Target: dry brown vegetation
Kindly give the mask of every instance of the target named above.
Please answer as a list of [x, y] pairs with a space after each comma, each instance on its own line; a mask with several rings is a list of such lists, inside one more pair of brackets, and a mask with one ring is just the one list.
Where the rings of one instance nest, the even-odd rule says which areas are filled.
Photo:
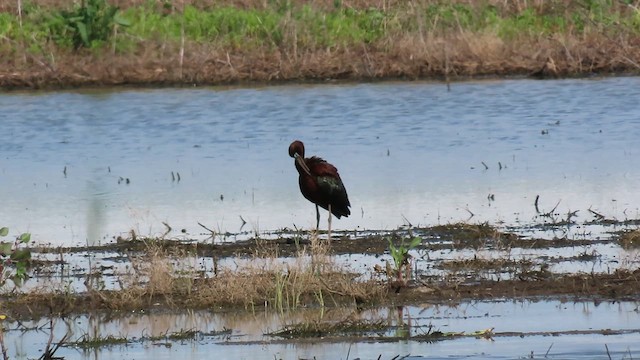
[[[543, 77], [581, 75], [595, 73], [637, 72], [640, 68], [640, 39], [635, 33], [627, 31], [613, 31], [601, 24], [588, 24], [583, 30], [549, 34], [523, 32], [507, 40], [491, 30], [471, 31], [459, 26], [440, 28], [435, 24], [429, 29], [418, 28], [414, 31], [398, 33], [390, 32], [374, 42], [326, 47], [303, 43], [298, 39], [306, 36], [303, 24], [293, 22], [280, 25], [285, 29], [283, 42], [278, 46], [239, 47], [207, 42], [140, 39], [133, 53], [118, 53], [108, 49], [100, 51], [76, 51], [45, 45], [40, 54], [25, 51], [13, 43], [14, 53], [0, 59], [0, 86], [7, 88], [25, 88], [114, 85], [195, 85], [295, 81], [406, 79], [451, 79], [481, 76], [530, 75]], [[503, 14], [517, 14], [526, 9], [533, 9], [537, 14], [564, 13], [570, 18], [572, 12], [582, 11], [582, 3], [567, 1], [494, 1], [482, 2], [463, 0], [453, 2], [471, 6], [492, 5]], [[425, 10], [428, 5], [442, 3], [431, 0], [416, 1], [344, 0], [342, 7], [361, 9], [375, 8], [384, 11], [397, 10], [396, 21], [409, 21]], [[169, 11], [179, 11], [186, 3], [205, 9], [215, 6], [232, 6], [244, 9], [259, 9], [274, 5], [267, 0], [185, 0]], [[69, 4], [60, 0], [40, 0], [38, 6], [58, 8]], [[112, 2], [124, 8], [147, 3], [142, 0], [119, 0]], [[313, 2], [314, 7], [331, 10], [335, 4], [333, 0]], [[615, 2], [611, 10], [622, 13], [635, 11], [631, 7]], [[16, 2], [3, 2], [0, 11], [17, 12]], [[308, 2], [294, 0], [291, 6], [300, 6]]]
[[640, 229], [636, 229], [634, 230], [626, 231], [621, 234], [619, 240], [620, 245], [625, 249], [636, 248], [640, 248]]
[[55, 63], [30, 55], [25, 58], [3, 58], [0, 73], [0, 87], [29, 88], [116, 85], [198, 85], [294, 81], [361, 80], [378, 80], [400, 78], [413, 80], [431, 78], [442, 79], [446, 76], [453, 78], [465, 78], [477, 76], [499, 76], [532, 74], [545, 66], [549, 58], [553, 59], [558, 74], [562, 76], [596, 73], [618, 73], [638, 70], [640, 59], [640, 43], [637, 39], [623, 38], [613, 42], [602, 33], [594, 33], [583, 39], [553, 37], [549, 38], [527, 39], [522, 42], [507, 43], [490, 34], [474, 35], [460, 33], [440, 36], [429, 35], [423, 38], [417, 35], [409, 34], [392, 39], [385, 43], [352, 48], [313, 50], [293, 53], [286, 49], [268, 49], [234, 50], [197, 43], [185, 43], [183, 65], [180, 69], [180, 48], [175, 44], [145, 44], [136, 56], [105, 53], [97, 55], [54, 49], [49, 51]]
[[42, 288], [25, 293], [6, 296], [4, 306], [10, 308], [16, 317], [24, 316], [29, 317], [48, 313], [63, 314], [70, 312], [81, 312], [86, 309], [125, 310], [157, 308], [242, 308], [246, 309], [269, 308], [283, 311], [304, 306], [329, 306], [379, 303], [387, 293], [387, 285], [372, 279], [357, 279], [361, 275], [352, 273], [337, 265], [328, 254], [328, 245], [313, 236], [309, 246], [302, 246], [295, 257], [288, 263], [279, 257], [278, 247], [263, 241], [247, 259], [237, 258], [242, 264], [234, 268], [217, 268], [213, 276], [208, 277], [181, 263], [184, 258], [183, 250], [174, 250], [149, 242], [146, 251], [132, 258], [130, 271], [118, 279], [119, 289], [105, 290], [96, 274], [87, 274], [85, 282], [86, 292], [78, 293], [70, 289]]

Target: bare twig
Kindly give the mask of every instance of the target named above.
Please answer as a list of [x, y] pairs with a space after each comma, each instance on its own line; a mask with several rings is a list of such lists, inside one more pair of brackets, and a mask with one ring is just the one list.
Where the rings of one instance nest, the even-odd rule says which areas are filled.
[[590, 208], [587, 210], [594, 215], [597, 219], [598, 220], [602, 220], [606, 217], [605, 216], [595, 211]]
[[468, 207], [465, 208], [465, 209], [470, 215], [469, 219], [475, 216], [475, 214], [468, 209]]
[[553, 345], [553, 342], [552, 342], [545, 354], [544, 357], [547, 358], [550, 351]]
[[[210, 232], [210, 236], [209, 236], [212, 240], [212, 244], [214, 244], [215, 243], [216, 233], [217, 235], [216, 231], [215, 231], [211, 229], [199, 222], [197, 222], [199, 226], [203, 227], [205, 229]], [[214, 263], [215, 261], [215, 256], [214, 258]], [[208, 241], [208, 238], [207, 239]]]
[[213, 234], [215, 234], [215, 231], [210, 229], [201, 223], [199, 222], [197, 222], [197, 224]]
[[162, 221], [162, 224], [168, 229], [164, 232], [166, 233], [163, 233], [162, 237], [164, 237], [169, 234], [172, 230], [171, 226], [166, 222]]
[[4, 360], [8, 360], [9, 359], [6, 346], [4, 342], [4, 328], [0, 323], [0, 346]]
[[412, 223], [402, 214], [401, 215], [402, 217], [405, 222], [408, 226], [409, 228], [413, 227]]
[[49, 337], [44, 353], [40, 356], [39, 360], [44, 360], [65, 359], [62, 357], [58, 357], [54, 356], [57, 350], [66, 342], [69, 337], [69, 333], [66, 333], [52, 349], [51, 345], [53, 342], [53, 335], [54, 323], [53, 318], [50, 318], [50, 333]]
[[553, 209], [548, 212], [541, 215], [541, 216], [546, 217], [551, 217], [559, 205], [561, 201], [560, 199], [556, 205], [555, 205]]
[[571, 218], [577, 216], [577, 212], [579, 212], [579, 210], [573, 211], [573, 212], [569, 210], [567, 216], [567, 223], [570, 224], [571, 222]]

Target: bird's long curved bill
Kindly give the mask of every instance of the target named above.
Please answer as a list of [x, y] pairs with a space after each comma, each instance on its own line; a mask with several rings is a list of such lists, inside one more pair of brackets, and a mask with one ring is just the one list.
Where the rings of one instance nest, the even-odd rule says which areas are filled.
[[295, 156], [295, 160], [298, 164], [305, 172], [307, 175], [311, 176], [310, 170], [306, 164], [303, 157], [296, 153], [294, 156]]

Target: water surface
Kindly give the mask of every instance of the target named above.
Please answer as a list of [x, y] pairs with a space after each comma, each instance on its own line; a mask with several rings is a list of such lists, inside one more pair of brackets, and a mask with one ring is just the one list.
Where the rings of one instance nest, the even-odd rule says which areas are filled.
[[[124, 357], [140, 359], [212, 358], [249, 359], [355, 359], [387, 359], [409, 355], [409, 359], [450, 359], [454, 358], [493, 359], [549, 358], [554, 359], [608, 359], [607, 348], [613, 359], [627, 359], [640, 357], [640, 347], [637, 341], [640, 319], [637, 302], [624, 302], [603, 303], [546, 301], [534, 302], [526, 301], [482, 301], [444, 305], [424, 304], [420, 306], [361, 310], [346, 308], [330, 310], [304, 309], [283, 314], [264, 312], [234, 314], [211, 311], [167, 313], [144, 312], [125, 314], [96, 314], [56, 320], [54, 324], [54, 341], [69, 333], [69, 341], [107, 338], [128, 339], [129, 343], [88, 349], [80, 346], [64, 346], [55, 354], [68, 359], [120, 359]], [[375, 334], [370, 338], [321, 338], [285, 341], [267, 334], [293, 323], [318, 321], [337, 322], [346, 319], [381, 320], [390, 327], [388, 331]], [[49, 329], [48, 319], [18, 324], [14, 322], [8, 323], [5, 341], [9, 346], [11, 358], [37, 358], [46, 345]], [[469, 334], [492, 328], [495, 336], [486, 338], [471, 336], [433, 342], [410, 339], [385, 342], [384, 337], [420, 336], [432, 331]], [[172, 341], [169, 336], [188, 330], [199, 332], [195, 337]], [[581, 334], [571, 334], [578, 330]]]
[[220, 233], [257, 232], [315, 226], [315, 208], [300, 195], [293, 160], [286, 154], [289, 143], [296, 138], [305, 142], [308, 155], [320, 155], [338, 167], [352, 203], [352, 216], [332, 222], [334, 228], [347, 230], [394, 229], [403, 224], [428, 225], [464, 221], [519, 225], [531, 223], [536, 215], [534, 201], [538, 195], [541, 213], [555, 208], [560, 217], [577, 210], [577, 222], [594, 219], [588, 208], [614, 220], [640, 218], [638, 185], [640, 178], [637, 140], [640, 136], [640, 78], [627, 77], [600, 79], [544, 81], [519, 80], [454, 83], [449, 93], [443, 84], [422, 82], [334, 85], [299, 85], [258, 88], [131, 89], [0, 93], [0, 122], [4, 137], [0, 143], [1, 209], [2, 223], [16, 233], [30, 230], [36, 242], [75, 245], [104, 243], [132, 229], [143, 235], [162, 235], [171, 226], [168, 236], [205, 239], [208, 235], [198, 222]]

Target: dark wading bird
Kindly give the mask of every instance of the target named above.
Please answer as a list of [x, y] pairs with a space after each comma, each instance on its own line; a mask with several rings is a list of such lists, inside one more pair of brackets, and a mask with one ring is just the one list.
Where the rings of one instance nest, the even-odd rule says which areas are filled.
[[335, 166], [318, 157], [314, 156], [309, 158], [304, 158], [305, 154], [304, 144], [300, 141], [296, 140], [289, 145], [289, 155], [295, 159], [295, 166], [299, 174], [299, 183], [300, 189], [304, 197], [316, 205], [316, 218], [317, 220], [316, 229], [318, 229], [320, 216], [318, 206], [319, 206], [329, 211], [328, 222], [328, 237], [331, 238], [331, 213], [340, 219], [343, 216], [348, 217], [350, 214], [350, 204], [346, 190]]

